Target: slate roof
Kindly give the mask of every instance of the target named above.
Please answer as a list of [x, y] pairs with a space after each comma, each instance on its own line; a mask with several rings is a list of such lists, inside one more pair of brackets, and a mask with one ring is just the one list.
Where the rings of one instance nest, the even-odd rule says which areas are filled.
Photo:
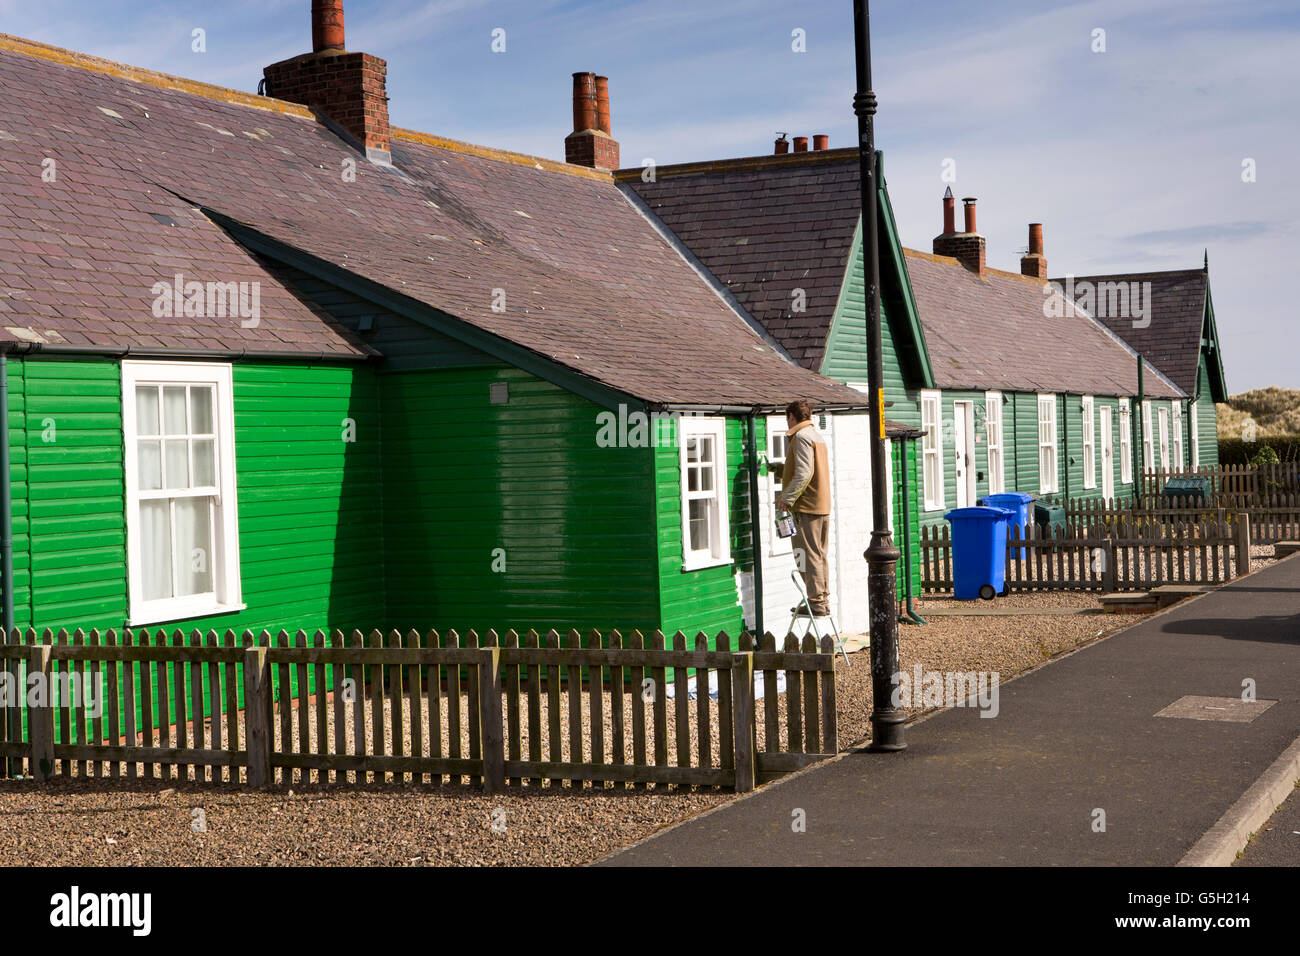
[[[1202, 269], [1073, 277], [1076, 301], [1085, 293], [1078, 283], [1089, 282], [1094, 290], [1100, 283], [1150, 283], [1149, 324], [1140, 328], [1135, 326], [1132, 318], [1106, 315], [1104, 308], [1093, 307], [1094, 316], [1146, 358], [1189, 395], [1195, 392], [1199, 370], [1209, 272]], [[1051, 280], [1064, 288], [1067, 278]]]
[[[276, 273], [198, 210], [203, 208], [523, 347], [616, 390], [659, 404], [778, 405], [798, 396], [824, 405], [861, 403], [862, 395], [793, 364], [727, 306], [607, 175], [394, 129], [392, 169], [371, 165], [300, 107], [93, 60], [0, 36], [0, 340], [43, 339], [72, 345], [269, 351], [359, 357], [369, 348], [298, 298]], [[152, 284], [178, 272], [195, 279], [261, 281], [263, 319], [257, 328], [213, 319], [156, 320], [150, 312]], [[42, 183], [38, 159], [57, 160], [57, 183]], [[493, 311], [499, 288], [505, 292], [505, 311]], [[341, 174], [355, 162], [355, 181]]]
[[[644, 182], [638, 169], [616, 173], [649, 207], [789, 353], [808, 368], [820, 368], [860, 212], [858, 150], [844, 149], [657, 168], [655, 182]], [[1063, 318], [1045, 316], [1043, 282], [989, 268], [981, 280], [951, 258], [903, 250], [937, 387], [1115, 394], [1136, 393], [1136, 355], [1083, 312], [1061, 302]], [[1146, 380], [1147, 392], [1160, 397], [1177, 393], [1152, 370]], [[807, 312], [792, 312], [791, 288], [806, 289]]]
[[[925, 334], [936, 384], [940, 388], [1014, 390], [1126, 396], [1137, 393], [1137, 355], [1118, 341], [1116, 337], [1054, 290], [1050, 294], [1059, 304], [1060, 318], [1049, 315], [1043, 280], [989, 268], [982, 279], [952, 258], [905, 249], [904, 255]], [[1148, 364], [1144, 390], [1150, 397], [1176, 397], [1179, 393]]]
[[[858, 150], [842, 149], [660, 168], [654, 182], [645, 182], [637, 169], [617, 174], [727, 288], [743, 306], [796, 361], [808, 368], [819, 368], [860, 214]], [[795, 311], [792, 293], [796, 288], [805, 291], [804, 312]]]

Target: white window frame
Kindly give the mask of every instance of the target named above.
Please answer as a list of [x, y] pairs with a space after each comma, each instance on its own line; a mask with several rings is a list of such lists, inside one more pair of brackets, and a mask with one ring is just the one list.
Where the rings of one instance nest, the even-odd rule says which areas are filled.
[[[1041, 494], [1056, 493], [1059, 485], [1059, 459], [1058, 452], [1056, 395], [1040, 393], [1037, 397], [1038, 420], [1039, 474], [1039, 490]], [[1047, 418], [1043, 417], [1046, 410]]]
[[1195, 401], [1190, 404], [1191, 460], [1191, 465], [1194, 470], [1200, 468], [1199, 441], [1198, 414], [1198, 406]]
[[[690, 571], [731, 564], [728, 504], [729, 476], [727, 469], [726, 422], [723, 418], [683, 416], [678, 421], [678, 430], [683, 560], [682, 571]], [[688, 492], [687, 457], [688, 439], [692, 437], [713, 437], [715, 452], [713, 488], [711, 492]], [[714, 503], [710, 513], [710, 548], [692, 550], [690, 534], [690, 504], [691, 500], [709, 500]]]
[[1174, 400], [1171, 404], [1171, 423], [1170, 428], [1173, 452], [1173, 465], [1175, 470], [1182, 471], [1186, 468], [1183, 432], [1182, 402]]
[[793, 536], [784, 538], [775, 533], [775, 512], [774, 498], [780, 487], [783, 473], [784, 453], [781, 458], [776, 458], [776, 445], [779, 440], [783, 451], [789, 451], [786, 441], [787, 421], [784, 415], [770, 416], [766, 419], [768, 478], [767, 484], [766, 505], [772, 520], [768, 522], [769, 543], [768, 556], [781, 556], [793, 553]]
[[1169, 410], [1163, 403], [1157, 410], [1158, 433], [1159, 439], [1160, 468], [1162, 472], [1167, 474], [1170, 470], [1171, 457], [1170, 452], [1170, 433]]
[[1088, 490], [1097, 488], [1096, 463], [1096, 443], [1095, 404], [1093, 396], [1083, 396], [1081, 400], [1081, 407], [1082, 425], [1081, 434], [1083, 461], [1083, 487]]
[[1119, 426], [1121, 473], [1121, 484], [1133, 484], [1132, 418], [1132, 412], [1129, 398], [1119, 398]]
[[987, 391], [985, 395], [985, 423], [987, 448], [988, 486], [990, 494], [1002, 493], [1005, 489], [1005, 459], [1002, 408], [1002, 393], [998, 391]]
[[[127, 531], [127, 564], [129, 597], [128, 626], [141, 626], [216, 614], [231, 613], [244, 609], [240, 576], [237, 489], [233, 413], [232, 368], [230, 364], [125, 360], [121, 363]], [[170, 385], [212, 385], [215, 389], [214, 408], [216, 487], [211, 495], [214, 505], [211, 565], [214, 589], [210, 594], [144, 600], [143, 593], [141, 542], [143, 538], [138, 511], [142, 498], [176, 497], [156, 492], [141, 492], [137, 446], [136, 386], [152, 384]]]
[[920, 394], [921, 426], [925, 433], [922, 439], [922, 488], [923, 510], [928, 511], [942, 510], [945, 506], [944, 450], [942, 440], [942, 393], [937, 390], [922, 390]]
[[1143, 459], [1143, 468], [1144, 474], [1153, 473], [1155, 469], [1154, 452], [1154, 432], [1152, 424], [1152, 400], [1143, 400], [1142, 405]]

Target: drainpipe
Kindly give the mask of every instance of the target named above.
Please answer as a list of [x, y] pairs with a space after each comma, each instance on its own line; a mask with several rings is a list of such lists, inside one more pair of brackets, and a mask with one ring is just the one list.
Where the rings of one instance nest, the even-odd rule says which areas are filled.
[[747, 432], [751, 535], [753, 558], [753, 592], [756, 647], [760, 638], [765, 634], [763, 606], [762, 549], [760, 494], [758, 475], [758, 459], [756, 443], [756, 411], [750, 408], [747, 418]]
[[8, 410], [7, 354], [0, 352], [0, 575], [4, 579], [0, 583], [0, 601], [3, 605], [3, 627], [6, 634], [14, 629], [15, 623], [13, 573], [13, 550], [12, 507]]
[[905, 616], [911, 623], [922, 625], [928, 623], [914, 610], [911, 571], [911, 542], [909, 491], [915, 485], [911, 482], [908, 464], [908, 453], [909, 439], [901, 439], [896, 442], [900, 450], [901, 469], [901, 480], [898, 485], [902, 490], [901, 498], [903, 529]]

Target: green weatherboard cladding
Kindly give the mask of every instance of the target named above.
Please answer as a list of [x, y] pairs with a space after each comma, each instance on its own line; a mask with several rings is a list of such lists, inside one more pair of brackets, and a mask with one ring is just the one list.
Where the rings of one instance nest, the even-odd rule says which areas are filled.
[[[383, 374], [385, 539], [389, 561], [389, 619], [395, 627], [551, 629], [654, 630], [660, 623], [653, 573], [656, 551], [651, 452], [646, 447], [601, 447], [597, 441], [602, 408], [551, 383], [506, 365]], [[491, 385], [505, 384], [508, 401], [491, 404]]]
[[[178, 623], [184, 630], [373, 627], [383, 613], [382, 554], [373, 536], [382, 512], [378, 494], [380, 436], [376, 377], [368, 367], [236, 364], [233, 369], [240, 561], [245, 611]], [[16, 625], [37, 628], [123, 628], [127, 618], [126, 529], [120, 367], [114, 360], [11, 361], [11, 403], [21, 408], [21, 427], [10, 430], [14, 467]], [[355, 441], [345, 441], [345, 420], [355, 422]], [[37, 581], [32, 589], [27, 568]]]
[[[675, 436], [677, 427], [672, 421], [659, 422], [657, 446], [654, 450], [654, 511], [657, 542], [661, 627], [667, 635], [682, 629], [691, 639], [701, 630], [708, 635], [711, 647], [719, 630], [735, 636], [744, 628], [735, 579], [736, 570], [752, 571], [748, 472], [745, 451], [745, 424], [742, 418], [729, 417], [726, 422], [726, 456], [731, 556], [734, 564], [683, 572], [683, 547], [680, 462]], [[758, 431], [759, 441], [764, 440], [765, 431]]]
[[[281, 630], [376, 627], [384, 618], [383, 555], [374, 530], [381, 524], [379, 400], [375, 373], [368, 367], [290, 364], [236, 364], [233, 369], [241, 579], [246, 611], [164, 624], [171, 630]], [[11, 360], [10, 365], [10, 412], [15, 528], [15, 622], [18, 627], [123, 629], [128, 613], [120, 366], [114, 360]]]

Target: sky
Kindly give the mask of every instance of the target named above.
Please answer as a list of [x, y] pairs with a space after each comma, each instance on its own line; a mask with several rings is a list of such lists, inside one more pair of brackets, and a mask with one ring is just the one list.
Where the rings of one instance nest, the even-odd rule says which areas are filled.
[[[873, 82], [879, 101], [876, 135], [903, 242], [926, 252], [942, 226], [940, 197], [949, 184], [957, 197], [975, 196], [990, 266], [1018, 272], [1030, 222], [1042, 222], [1051, 276], [1197, 268], [1207, 250], [1216, 315], [1230, 392], [1275, 385], [1300, 389], [1295, 276], [1300, 276], [1300, 4], [1295, 0], [1124, 0], [959, 2], [955, 0], [877, 0], [872, 7]], [[396, 126], [562, 160], [564, 136], [572, 129], [571, 73], [588, 70], [609, 76], [613, 136], [620, 142], [624, 167], [770, 154], [776, 133], [829, 135], [832, 148], [855, 144], [853, 3], [845, 0], [344, 0], [348, 48], [387, 59], [391, 120]], [[0, 0], [0, 31], [139, 66], [254, 92], [264, 65], [310, 50], [310, 0], [79, 0]], [[194, 51], [194, 30], [204, 30], [205, 51]]]

